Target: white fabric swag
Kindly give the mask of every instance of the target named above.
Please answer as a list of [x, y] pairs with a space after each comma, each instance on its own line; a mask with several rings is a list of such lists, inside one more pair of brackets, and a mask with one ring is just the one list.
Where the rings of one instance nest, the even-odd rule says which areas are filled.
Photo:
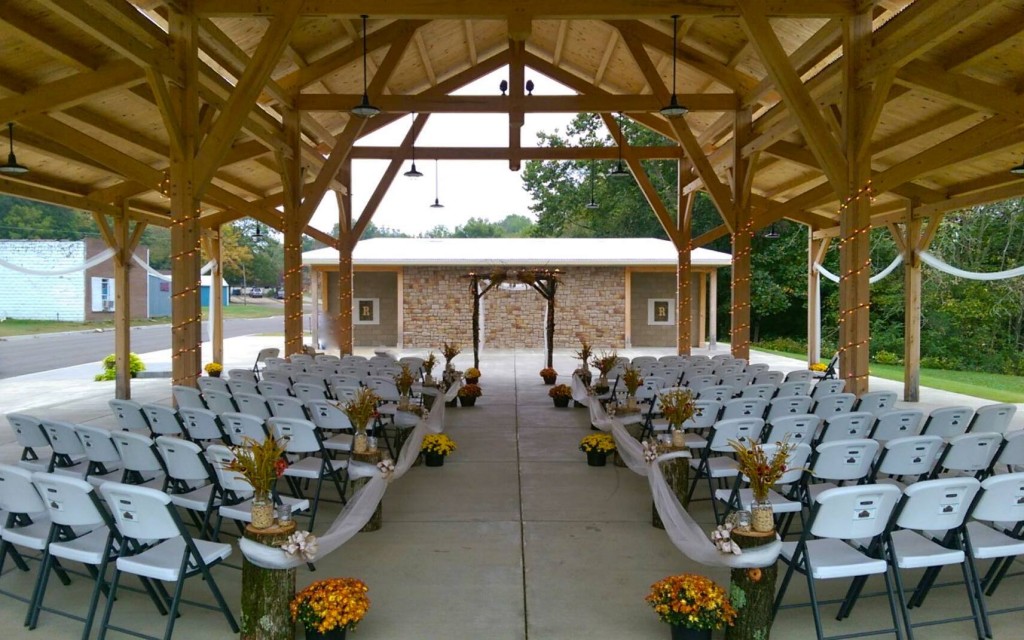
[[[873, 284], [883, 279], [887, 276], [898, 266], [903, 262], [903, 255], [898, 253], [891, 263], [883, 270], [869, 279], [869, 283]], [[832, 273], [820, 264], [816, 263], [814, 267], [822, 276], [831, 281], [839, 283], [840, 277]]]
[[1024, 266], [1002, 271], [986, 273], [980, 272], [968, 272], [952, 266], [937, 257], [929, 252], [925, 251], [919, 253], [921, 260], [930, 266], [950, 275], [962, 278], [983, 281], [992, 281], [1024, 276]]
[[[138, 257], [139, 256], [133, 254], [132, 259], [150, 275], [158, 279], [169, 282], [172, 280], [171, 276], [157, 271]], [[200, 275], [206, 275], [211, 271], [216, 261], [212, 260], [201, 268]]]
[[[384, 495], [389, 483], [401, 478], [412, 466], [419, 454], [423, 438], [428, 433], [443, 433], [445, 405], [438, 396], [426, 417], [419, 421], [404, 444], [396, 462], [394, 472], [385, 478], [377, 467], [367, 464], [350, 463], [349, 468], [350, 479], [370, 477], [369, 481], [353, 495], [325, 533], [317, 537], [319, 558], [336, 550], [358, 533], [371, 518]], [[249, 561], [258, 566], [270, 569], [286, 569], [303, 565], [307, 561], [300, 556], [290, 556], [279, 547], [266, 545], [242, 537], [239, 542], [240, 550]]]
[[28, 275], [47, 276], [56, 276], [69, 274], [84, 271], [104, 262], [112, 257], [115, 253], [113, 249], [107, 249], [102, 251], [80, 265], [65, 269], [43, 271], [43, 270], [30, 269], [19, 266], [2, 259], [0, 259], [0, 265], [6, 268], [16, 272]]

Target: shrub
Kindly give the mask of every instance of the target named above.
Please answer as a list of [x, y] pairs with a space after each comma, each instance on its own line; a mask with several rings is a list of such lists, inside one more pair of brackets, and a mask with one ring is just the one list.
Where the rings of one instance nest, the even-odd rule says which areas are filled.
[[903, 364], [902, 358], [892, 352], [881, 350], [874, 354], [873, 360], [877, 363], [884, 365], [899, 365]]
[[[95, 381], [107, 381], [116, 379], [116, 354], [109, 354], [102, 362], [104, 369], [102, 373], [95, 376]], [[134, 353], [129, 353], [129, 370], [133, 377], [139, 372], [144, 371], [146, 367], [140, 357]]]

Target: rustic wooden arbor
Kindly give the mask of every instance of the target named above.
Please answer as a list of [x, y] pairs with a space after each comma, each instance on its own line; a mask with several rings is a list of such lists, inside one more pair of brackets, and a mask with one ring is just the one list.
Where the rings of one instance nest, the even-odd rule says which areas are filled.
[[[539, 2], [360, 2], [356, 0], [8, 0], [0, 4], [0, 71], [0, 122], [16, 122], [18, 160], [32, 170], [24, 175], [0, 174], [0, 192], [90, 211], [100, 219], [105, 240], [118, 251], [119, 282], [130, 267], [126, 254], [146, 223], [167, 226], [173, 234], [173, 380], [191, 385], [200, 371], [199, 290], [200, 246], [217, 258], [219, 226], [246, 215], [283, 232], [285, 240], [285, 351], [295, 351], [302, 343], [301, 240], [303, 233], [339, 249], [341, 273], [339, 337], [342, 348], [351, 347], [351, 252], [425, 124], [433, 113], [504, 113], [510, 118], [508, 146], [488, 149], [415, 148], [420, 159], [504, 159], [516, 170], [525, 158], [612, 159], [616, 148], [524, 149], [518, 133], [527, 113], [597, 112], [617, 140], [614, 111], [673, 139], [679, 146], [621, 149], [625, 161], [678, 251], [680, 284], [689, 282], [688, 250], [728, 234], [733, 242], [732, 352], [745, 357], [749, 347], [750, 236], [782, 217], [810, 226], [808, 297], [817, 291], [814, 265], [834, 239], [841, 253], [840, 368], [852, 392], [867, 389], [870, 228], [888, 226], [905, 252], [908, 398], [916, 397], [920, 271], [918, 258], [948, 210], [1024, 195], [1024, 183], [1005, 171], [1019, 162], [1024, 133], [1020, 91], [1024, 59], [1012, 54], [1024, 45], [1019, 2], [988, 0], [730, 0]], [[388, 159], [388, 168], [363, 211], [354, 216], [349, 198], [352, 160]], [[641, 164], [656, 157], [677, 160], [680, 176], [675, 202], [662, 202]], [[691, 238], [689, 214], [696, 191], [706, 191], [723, 217], [719, 228]], [[354, 146], [362, 138], [410, 113], [419, 113], [400, 147]], [[338, 239], [307, 224], [326, 191], [334, 190], [342, 204]], [[127, 394], [127, 285], [117, 286], [119, 394]], [[452, 96], [457, 88], [507, 66], [509, 95]], [[367, 99], [383, 113], [370, 121], [349, 114], [362, 98], [361, 14], [369, 14]], [[527, 71], [548, 75], [576, 92], [570, 96], [526, 96]], [[675, 86], [689, 114], [675, 119], [661, 114]], [[679, 313], [679, 349], [689, 349], [689, 313]], [[214, 357], [220, 354], [219, 324], [214, 322]], [[679, 286], [679, 305], [688, 305], [688, 286]], [[682, 18], [673, 33], [671, 14]]]

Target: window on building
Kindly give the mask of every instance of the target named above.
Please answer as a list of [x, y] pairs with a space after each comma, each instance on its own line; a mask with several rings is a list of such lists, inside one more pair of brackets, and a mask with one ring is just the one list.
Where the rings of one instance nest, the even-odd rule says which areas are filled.
[[114, 279], [110, 278], [93, 277], [91, 280], [91, 310], [94, 312], [114, 312]]
[[358, 298], [354, 300], [354, 307], [353, 314], [354, 324], [380, 324], [379, 311], [379, 299], [373, 298]]
[[671, 325], [675, 324], [675, 301], [671, 299], [648, 299], [648, 325]]

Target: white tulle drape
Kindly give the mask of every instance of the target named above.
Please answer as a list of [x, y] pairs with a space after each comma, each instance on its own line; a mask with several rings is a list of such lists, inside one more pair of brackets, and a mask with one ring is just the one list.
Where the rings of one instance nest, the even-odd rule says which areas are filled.
[[[385, 478], [378, 468], [367, 464], [350, 466], [350, 477], [370, 477], [369, 481], [353, 495], [327, 531], [317, 537], [318, 545], [318, 558], [333, 552], [358, 533], [373, 515], [386, 491], [388, 484], [400, 478], [411, 468], [420, 452], [421, 443], [426, 433], [441, 433], [444, 428], [445, 405], [437, 398], [427, 416], [419, 421], [408, 437], [395, 463], [395, 471]], [[305, 563], [303, 557], [287, 555], [281, 548], [265, 545], [243, 537], [239, 543], [241, 551], [249, 561], [258, 566], [271, 569], [285, 569], [295, 567]]]
[[591, 403], [589, 392], [586, 386], [578, 375], [574, 374], [572, 377], [571, 389], [573, 401], [590, 407]]
[[[898, 266], [903, 262], [903, 255], [898, 253], [891, 263], [887, 267], [877, 274], [869, 278], [869, 283], [873, 284], [883, 279], [893, 271]], [[840, 278], [825, 268], [820, 264], [815, 264], [814, 267], [822, 276], [831, 281], [838, 283]]]
[[[172, 279], [170, 275], [164, 274], [154, 269], [136, 255], [133, 255], [132, 258], [135, 263], [140, 266], [150, 275], [160, 280], [171, 281]], [[211, 260], [202, 267], [200, 271], [201, 276], [210, 272], [216, 261]]]
[[44, 270], [30, 269], [16, 265], [0, 258], [0, 266], [13, 271], [27, 275], [46, 276], [56, 276], [69, 274], [84, 271], [104, 262], [112, 257], [115, 253], [113, 249], [107, 249], [102, 251], [80, 265], [64, 269], [52, 270]]
[[992, 281], [1024, 276], [1024, 266], [1017, 267], [1012, 269], [996, 272], [968, 272], [952, 266], [937, 257], [929, 252], [925, 251], [920, 253], [921, 260], [930, 266], [950, 275], [962, 278], [983, 281]]

